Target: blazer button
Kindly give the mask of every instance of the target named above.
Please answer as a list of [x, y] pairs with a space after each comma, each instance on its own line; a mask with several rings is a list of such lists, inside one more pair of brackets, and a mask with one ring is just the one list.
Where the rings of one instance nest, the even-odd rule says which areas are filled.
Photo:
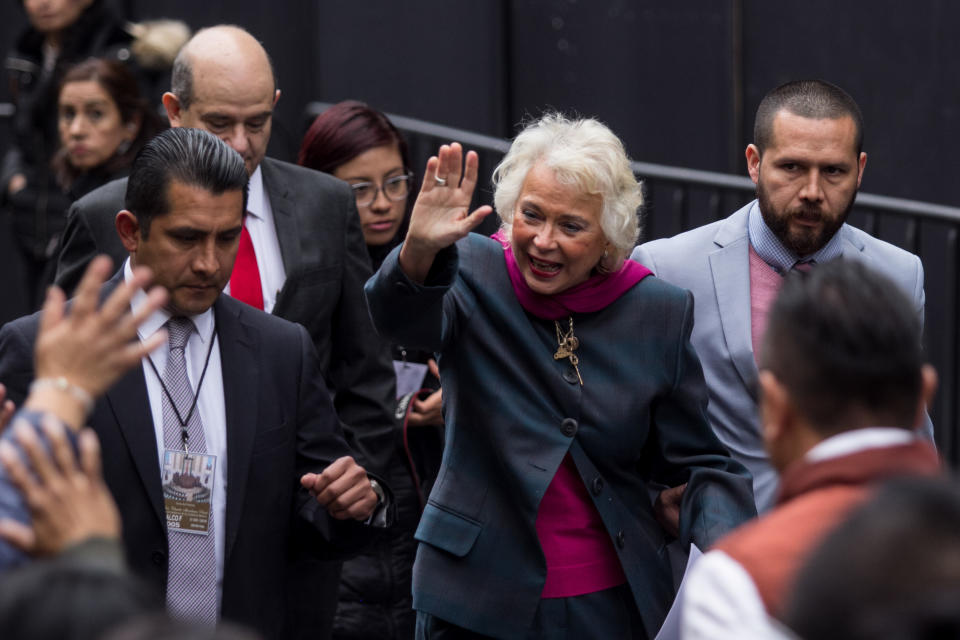
[[576, 434], [578, 427], [578, 422], [571, 418], [566, 418], [561, 422], [560, 429], [565, 436], [572, 437]]
[[575, 384], [579, 382], [579, 378], [574, 368], [571, 366], [566, 368], [562, 374], [563, 379], [567, 382], [571, 384]]
[[151, 559], [154, 564], [158, 566], [164, 566], [166, 561], [166, 553], [159, 550], [155, 550], [151, 555]]
[[619, 549], [623, 549], [625, 545], [625, 534], [621, 529], [616, 536], [616, 543]]
[[591, 488], [592, 492], [595, 496], [599, 496], [604, 488], [604, 481], [602, 477], [598, 476], [593, 479]]

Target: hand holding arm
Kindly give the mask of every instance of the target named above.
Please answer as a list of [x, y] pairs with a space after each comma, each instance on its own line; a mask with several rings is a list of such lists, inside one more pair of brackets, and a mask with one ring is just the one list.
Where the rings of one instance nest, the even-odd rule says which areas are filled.
[[407, 422], [411, 426], [421, 426], [440, 425], [444, 424], [442, 413], [442, 389], [439, 389], [422, 400], [415, 397], [412, 402], [412, 408]]
[[331, 463], [320, 474], [312, 473], [304, 474], [301, 479], [301, 485], [310, 491], [318, 503], [326, 507], [332, 517], [341, 520], [351, 519], [363, 521], [369, 518], [377, 505], [378, 501], [366, 472], [351, 456], [344, 456]]
[[422, 185], [413, 209], [407, 235], [399, 257], [400, 266], [408, 278], [419, 283], [424, 282], [437, 253], [465, 236], [483, 220], [493, 209], [488, 206], [482, 206], [470, 213], [469, 208], [477, 180], [478, 168], [478, 156], [474, 151], [467, 152], [465, 164], [460, 143], [441, 146], [439, 153], [428, 160]]
[[658, 521], [667, 533], [675, 538], [679, 536], [680, 510], [683, 496], [687, 483], [674, 487], [663, 490], [659, 493], [654, 505], [654, 512]]
[[[408, 419], [409, 426], [419, 426], [444, 425], [442, 413], [442, 389], [438, 389], [422, 400], [416, 397], [413, 398], [411, 410]], [[430, 374], [439, 379], [439, 370], [436, 362], [432, 357], [428, 361], [428, 366]]]

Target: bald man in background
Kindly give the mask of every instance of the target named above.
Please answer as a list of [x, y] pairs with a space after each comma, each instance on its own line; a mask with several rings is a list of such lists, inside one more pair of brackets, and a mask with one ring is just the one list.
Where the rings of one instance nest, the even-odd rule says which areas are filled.
[[[239, 27], [222, 25], [201, 30], [183, 47], [174, 64], [170, 91], [162, 97], [172, 127], [202, 128], [218, 136], [242, 156], [251, 181], [244, 235], [249, 238], [244, 259], [244, 237], [227, 293], [263, 310], [306, 327], [316, 347], [323, 375], [350, 445], [363, 466], [375, 472], [383, 469], [393, 447], [394, 376], [388, 353], [372, 328], [361, 289], [372, 272], [350, 186], [325, 174], [265, 157], [271, 131], [273, 110], [280, 96], [270, 59], [258, 40]], [[114, 218], [123, 207], [126, 179], [107, 184], [74, 203], [69, 212], [57, 270], [57, 283], [70, 292], [89, 261], [98, 253], [108, 253], [118, 263], [127, 255], [115, 231]], [[327, 637], [331, 626], [339, 567], [308, 556], [291, 558], [291, 580], [287, 588], [300, 595], [291, 599], [290, 627], [313, 638]]]

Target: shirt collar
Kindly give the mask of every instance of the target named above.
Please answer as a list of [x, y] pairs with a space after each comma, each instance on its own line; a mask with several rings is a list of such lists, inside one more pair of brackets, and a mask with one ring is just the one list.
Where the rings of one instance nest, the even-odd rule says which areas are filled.
[[750, 244], [761, 259], [781, 274], [788, 273], [798, 261], [812, 262], [822, 264], [838, 258], [842, 255], [842, 242], [839, 231], [820, 249], [812, 254], [805, 256], [797, 256], [785, 247], [763, 220], [758, 201], [755, 200], [751, 205], [748, 214], [748, 232]]
[[[139, 327], [138, 334], [141, 340], [147, 339], [164, 326], [172, 315], [165, 309], [161, 308], [149, 316]], [[203, 313], [187, 317], [193, 322], [198, 336], [202, 343], [206, 343], [213, 333], [214, 325], [214, 316], [212, 306]], [[141, 289], [135, 292], [131, 300], [131, 309], [136, 310], [146, 302], [147, 294]], [[133, 275], [129, 257], [124, 264], [124, 280], [129, 282]]]
[[262, 170], [259, 165], [249, 179], [247, 212], [258, 219], [262, 219], [264, 215], [265, 207], [264, 199], [265, 195], [263, 184]]
[[917, 439], [916, 433], [905, 429], [892, 427], [870, 427], [843, 432], [830, 437], [820, 442], [808, 451], [804, 457], [807, 462], [818, 462], [829, 459], [852, 454], [867, 449], [896, 446], [910, 443]]

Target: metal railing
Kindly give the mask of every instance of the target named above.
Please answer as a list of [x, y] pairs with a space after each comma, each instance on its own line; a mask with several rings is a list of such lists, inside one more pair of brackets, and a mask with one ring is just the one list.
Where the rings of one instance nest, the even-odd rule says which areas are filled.
[[[924, 340], [928, 358], [940, 375], [940, 390], [930, 408], [938, 446], [944, 458], [955, 466], [960, 460], [960, 439], [956, 430], [960, 417], [960, 342], [958, 336], [960, 315], [960, 208], [865, 193], [859, 193], [849, 222], [875, 236], [920, 256], [925, 272], [926, 307]], [[643, 240], [665, 237], [725, 217], [754, 198], [755, 185], [748, 177], [639, 162], [633, 162], [633, 168], [637, 176], [644, 180], [646, 196]], [[409, 146], [414, 170], [421, 169], [440, 144], [457, 141], [480, 154], [480, 176], [488, 176], [510, 146], [510, 141], [397, 115], [387, 115], [404, 134]], [[474, 204], [492, 204], [492, 190], [482, 179]], [[328, 107], [328, 103], [311, 103], [307, 110], [308, 122]], [[497, 224], [490, 216], [483, 231], [492, 232]]]

